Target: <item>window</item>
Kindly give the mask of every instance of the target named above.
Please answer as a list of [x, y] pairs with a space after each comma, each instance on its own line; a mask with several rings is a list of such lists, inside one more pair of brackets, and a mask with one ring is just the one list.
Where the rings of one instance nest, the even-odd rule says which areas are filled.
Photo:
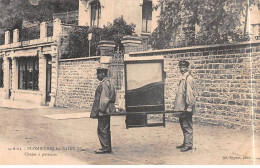
[[92, 3], [91, 4], [91, 15], [90, 26], [92, 26], [99, 27], [101, 15], [101, 7], [100, 2], [96, 1]]
[[151, 32], [151, 28], [152, 16], [152, 2], [150, 1], [144, 1], [142, 8], [142, 32]]
[[24, 90], [34, 90], [34, 91], [38, 90], [38, 77], [39, 73], [38, 66], [39, 65], [38, 61], [38, 57], [30, 57], [26, 58], [20, 58], [18, 61], [19, 70], [18, 83], [18, 88]]
[[0, 88], [4, 87], [3, 79], [4, 77], [3, 71], [4, 73], [3, 68], [3, 60], [4, 59], [0, 58]]

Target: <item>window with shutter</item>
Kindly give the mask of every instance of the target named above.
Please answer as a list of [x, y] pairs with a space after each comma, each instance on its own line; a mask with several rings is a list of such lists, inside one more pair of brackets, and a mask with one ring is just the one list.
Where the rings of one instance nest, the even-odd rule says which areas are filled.
[[151, 28], [152, 16], [152, 2], [150, 1], [144, 1], [142, 8], [142, 32], [151, 32]]
[[99, 1], [94, 1], [96, 2], [91, 3], [91, 16], [90, 20], [91, 18], [90, 23], [91, 23], [90, 26], [98, 27], [100, 26], [101, 12], [101, 6]]

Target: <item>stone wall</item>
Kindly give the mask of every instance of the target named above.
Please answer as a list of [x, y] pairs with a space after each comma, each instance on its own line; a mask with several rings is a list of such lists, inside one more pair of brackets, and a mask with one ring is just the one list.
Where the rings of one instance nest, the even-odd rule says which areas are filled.
[[86, 58], [70, 59], [64, 60], [60, 60], [59, 67], [58, 89], [57, 93], [56, 104], [58, 106], [67, 107], [86, 108], [86, 110], [90, 110], [94, 99], [95, 90], [99, 82], [96, 77], [96, 70], [100, 65], [100, 57], [90, 57]]
[[[252, 124], [252, 118], [254, 118], [256, 126], [259, 130], [260, 122], [260, 51], [260, 42], [248, 43], [249, 42], [226, 45], [222, 45], [190, 47], [173, 49], [152, 51], [133, 53], [128, 54], [130, 57], [145, 56], [155, 56], [164, 55], [164, 66], [167, 76], [165, 87], [165, 100], [166, 110], [172, 109], [178, 82], [181, 75], [178, 68], [178, 61], [183, 59], [190, 61], [192, 74], [196, 80], [197, 96], [197, 112], [194, 118], [197, 121], [217, 125], [222, 125], [230, 128], [234, 127], [245, 128], [251, 128]], [[168, 113], [167, 119], [172, 121], [177, 120]]]

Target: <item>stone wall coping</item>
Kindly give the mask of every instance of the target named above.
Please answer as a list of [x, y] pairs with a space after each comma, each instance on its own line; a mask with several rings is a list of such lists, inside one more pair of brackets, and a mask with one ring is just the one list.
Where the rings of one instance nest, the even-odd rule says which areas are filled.
[[139, 44], [143, 43], [139, 40], [123, 40], [120, 42], [124, 45], [129, 44], [131, 45], [132, 44]]
[[103, 48], [108, 48], [106, 47], [111, 48], [115, 48], [116, 47], [116, 43], [113, 41], [106, 40], [102, 40], [98, 43], [98, 47]]
[[107, 48], [115, 48], [116, 46], [116, 44], [108, 44], [102, 43], [104, 44], [98, 44], [98, 47]]
[[151, 54], [156, 53], [163, 53], [172, 52], [181, 51], [190, 50], [205, 49], [214, 48], [225, 47], [238, 46], [243, 45], [247, 45], [260, 44], [260, 40], [256, 41], [246, 42], [241, 42], [225, 44], [206, 45], [200, 46], [198, 46], [185, 47], [179, 48], [166, 49], [158, 50], [145, 51], [137, 52], [130, 52], [129, 54], [130, 56], [133, 55]]
[[17, 48], [21, 48], [24, 49], [28, 48], [37, 47], [40, 45], [49, 45], [50, 43], [54, 43], [53, 38], [51, 37], [47, 37], [43, 39], [37, 39], [26, 41], [19, 42], [5, 45], [1, 45], [0, 48], [0, 53], [2, 49], [3, 50], [17, 50]]
[[139, 57], [130, 57], [128, 56], [130, 55], [126, 54], [125, 55], [124, 61], [139, 61], [143, 60], [141, 61], [150, 60], [162, 60], [165, 58], [162, 56], [153, 56]]
[[86, 28], [88, 27], [84, 26], [83, 26], [71, 24], [61, 23], [61, 26], [77, 27]]
[[99, 43], [99, 45], [104, 44], [109, 44], [116, 45], [116, 43], [114, 41], [110, 40], [101, 40]]
[[94, 59], [92, 60], [96, 59], [100, 59], [101, 56], [93, 56], [91, 57], [86, 57], [78, 58], [64, 59], [60, 59], [59, 62], [63, 62], [74, 61], [86, 60], [90, 60]]
[[124, 36], [122, 41], [129, 40], [133, 40], [136, 41], [134, 40], [141, 41], [142, 39], [140, 37], [132, 35], [127, 35], [125, 36]]

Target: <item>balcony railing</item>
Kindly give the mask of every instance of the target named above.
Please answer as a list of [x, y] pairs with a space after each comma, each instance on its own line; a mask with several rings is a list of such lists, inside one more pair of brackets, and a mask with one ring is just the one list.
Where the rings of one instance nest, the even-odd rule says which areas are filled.
[[70, 11], [72, 12], [58, 13], [54, 13], [53, 15], [53, 19], [54, 21], [57, 17], [58, 18], [60, 19], [62, 23], [71, 24], [77, 24], [78, 22], [78, 18], [79, 14], [78, 16], [78, 11]]
[[61, 20], [60, 19], [56, 19], [51, 23], [43, 22], [38, 24], [34, 24], [34, 25], [29, 27], [25, 27], [21, 29], [16, 29], [9, 31], [5, 31], [4, 33], [0, 33], [0, 49], [5, 49], [3, 48], [9, 47], [23, 45], [21, 46], [45, 42], [49, 42], [61, 35], [64, 26], [61, 24]]

